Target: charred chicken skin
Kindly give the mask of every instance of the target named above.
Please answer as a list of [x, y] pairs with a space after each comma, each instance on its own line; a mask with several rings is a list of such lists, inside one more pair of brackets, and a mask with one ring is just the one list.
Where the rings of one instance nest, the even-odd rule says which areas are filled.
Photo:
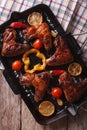
[[33, 39], [37, 39], [38, 38], [39, 40], [40, 38], [43, 44], [45, 49], [48, 51], [51, 49], [52, 45], [52, 43], [50, 31], [48, 26], [47, 23], [43, 23], [37, 26], [29, 26], [25, 29], [23, 30], [24, 38], [29, 40]]
[[65, 72], [66, 73], [62, 73], [64, 74], [60, 75], [59, 79], [59, 83], [61, 86], [63, 90], [67, 101], [71, 103], [78, 101], [81, 97], [87, 90], [87, 78], [85, 78], [85, 79], [80, 81], [80, 82], [75, 83], [72, 78], [69, 74]]
[[28, 44], [24, 44], [18, 43], [15, 41], [16, 37], [16, 31], [15, 30], [11, 28], [7, 28], [4, 33], [3, 36], [3, 40], [2, 53], [1, 51], [2, 56], [8, 57], [12, 57], [17, 56], [24, 53], [25, 52], [29, 49], [29, 45]]
[[37, 101], [41, 100], [44, 96], [48, 87], [49, 83], [50, 76], [48, 72], [41, 72], [43, 73], [34, 74], [36, 73], [29, 74], [31, 73], [25, 73], [25, 74], [20, 76], [19, 81], [20, 81], [20, 85], [27, 86], [25, 87], [33, 86], [35, 89], [35, 96], [34, 97], [35, 101]]
[[46, 64], [50, 66], [58, 66], [66, 64], [72, 61], [73, 61], [73, 56], [69, 48], [68, 47], [68, 46], [65, 42], [63, 38], [61, 36], [57, 36], [54, 41], [54, 45], [56, 49], [55, 53], [49, 58], [46, 60]]

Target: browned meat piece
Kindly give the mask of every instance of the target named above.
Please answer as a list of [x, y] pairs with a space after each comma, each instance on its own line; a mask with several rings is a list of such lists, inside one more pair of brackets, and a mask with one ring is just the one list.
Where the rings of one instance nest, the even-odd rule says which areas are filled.
[[11, 41], [5, 42], [3, 43], [2, 52], [1, 51], [2, 56], [8, 57], [12, 57], [20, 55], [27, 51], [29, 48], [30, 47], [26, 44], [17, 43], [13, 40], [9, 40]]
[[34, 97], [35, 101], [37, 101], [41, 100], [44, 96], [48, 87], [49, 83], [49, 80], [50, 76], [48, 72], [44, 72], [37, 74], [31, 73], [33, 74], [26, 73], [25, 75], [21, 75], [19, 79], [21, 85], [23, 85], [27, 87], [32, 86], [35, 88], [35, 96]]
[[3, 35], [3, 40], [2, 53], [1, 51], [2, 56], [8, 57], [12, 57], [17, 56], [24, 53], [25, 52], [29, 49], [29, 45], [25, 44], [18, 43], [15, 41], [16, 37], [16, 31], [14, 29], [10, 28], [9, 28], [7, 29], [6, 29]]
[[75, 83], [72, 78], [69, 74], [65, 72], [66, 73], [62, 73], [64, 74], [60, 75], [59, 79], [59, 83], [61, 86], [63, 90], [67, 101], [71, 103], [78, 101], [85, 92], [86, 90], [87, 92], [87, 78], [85, 78], [85, 79], [80, 81], [80, 82]]
[[15, 30], [11, 28], [7, 28], [4, 33], [3, 36], [3, 41], [6, 42], [10, 41], [11, 40], [15, 40], [16, 38], [16, 31]]
[[48, 26], [47, 23], [43, 23], [37, 26], [31, 26], [27, 27], [24, 31], [23, 29], [24, 38], [27, 39], [32, 40], [30, 39], [36, 38], [34, 39], [38, 38], [41, 39], [44, 46], [44, 47], [47, 51], [51, 49], [52, 45], [52, 43], [50, 31]]
[[73, 55], [72, 55], [70, 50], [64, 40], [61, 36], [57, 36], [54, 41], [54, 43], [56, 50], [54, 54], [49, 58], [46, 60], [46, 64], [50, 66], [57, 66], [69, 63], [69, 62], [73, 61]]
[[59, 84], [63, 85], [67, 83], [65, 82], [73, 83], [73, 80], [71, 76], [69, 76], [71, 75], [66, 72], [62, 73], [64, 74], [61, 74], [58, 80], [59, 82]]
[[35, 77], [35, 73], [29, 74], [31, 73], [25, 73], [24, 75], [20, 75], [19, 79], [20, 85], [25, 86], [27, 87], [32, 86], [32, 81], [33, 81]]

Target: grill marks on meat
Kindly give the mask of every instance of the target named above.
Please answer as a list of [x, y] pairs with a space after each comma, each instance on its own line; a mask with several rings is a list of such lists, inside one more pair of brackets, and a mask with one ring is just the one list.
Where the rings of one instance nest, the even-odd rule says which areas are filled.
[[35, 77], [35, 73], [29, 74], [31, 73], [25, 73], [24, 75], [20, 75], [19, 79], [20, 85], [26, 86], [27, 87], [32, 86], [32, 82]]
[[35, 79], [33, 80], [32, 84], [35, 88], [35, 95], [34, 99], [37, 101], [43, 98], [45, 94], [48, 87], [49, 81], [49, 74], [45, 72], [35, 75]]
[[37, 101], [41, 100], [44, 96], [48, 87], [49, 83], [50, 76], [48, 72], [43, 72], [38, 74], [32, 73], [34, 74], [25, 73], [25, 74], [20, 76], [19, 80], [20, 84], [26, 86], [26, 87], [33, 86], [35, 89], [35, 96], [34, 97], [35, 101]]
[[87, 78], [84, 78], [86, 79], [79, 81], [81, 82], [75, 83], [72, 78], [69, 74], [65, 72], [66, 73], [62, 73], [64, 74], [60, 75], [59, 79], [59, 83], [61, 86], [63, 90], [67, 101], [71, 103], [78, 101], [85, 92], [86, 90], [87, 92]]
[[11, 40], [15, 40], [16, 38], [16, 31], [11, 28], [7, 28], [4, 33], [3, 36], [3, 41], [6, 42], [10, 41]]
[[[32, 73], [33, 74], [25, 73], [24, 75], [20, 75], [19, 79], [20, 85], [27, 86], [25, 87], [33, 86], [35, 89], [35, 94], [34, 98], [36, 102], [37, 101], [41, 100], [44, 96], [49, 85], [50, 76], [48, 72], [43, 72], [38, 74]], [[59, 80], [59, 84], [62, 88], [63, 90], [67, 101], [71, 103], [78, 101], [83, 94], [87, 91], [87, 78], [77, 83], [74, 82], [72, 78], [69, 74], [65, 72], [61, 76], [60, 74]], [[11, 57], [19, 55], [25, 52], [29, 49], [29, 45], [25, 44], [18, 43], [14, 40], [16, 40], [16, 32], [15, 30], [11, 28], [7, 28], [4, 33], [3, 36], [3, 45], [1, 55], [7, 57]], [[73, 57], [70, 50], [65, 42], [61, 36], [58, 36], [55, 38], [54, 45], [56, 49], [55, 53], [49, 58], [46, 60], [46, 64], [50, 66], [57, 66], [69, 63], [69, 62], [73, 61]], [[28, 27], [24, 30], [23, 31], [25, 39], [29, 39], [29, 40], [34, 38], [38, 38], [42, 40], [44, 47], [46, 50], [50, 50], [50, 49], [52, 46], [52, 42], [50, 32], [47, 24], [46, 23], [42, 23], [41, 25], [36, 26]]]
[[2, 56], [8, 57], [12, 57], [17, 56], [21, 54], [22, 54], [30, 48], [27, 46], [27, 44], [16, 43], [14, 40], [11, 40], [7, 42], [2, 43], [4, 44], [2, 48]]
[[68, 46], [65, 42], [63, 38], [61, 36], [57, 36], [54, 41], [54, 45], [56, 49], [55, 53], [49, 58], [46, 60], [46, 64], [50, 66], [57, 66], [66, 64], [71, 62], [72, 60], [73, 62], [73, 56], [69, 48], [68, 47]]
[[3, 36], [3, 40], [2, 53], [1, 51], [2, 56], [8, 57], [12, 57], [17, 56], [24, 53], [25, 52], [29, 49], [29, 45], [28, 44], [24, 44], [18, 43], [15, 41], [16, 37], [16, 31], [15, 30], [11, 28], [7, 28], [4, 33]]
[[24, 31], [23, 29], [24, 38], [29, 40], [38, 38], [41, 39], [45, 49], [48, 51], [51, 49], [52, 45], [52, 43], [51, 34], [48, 26], [47, 23], [43, 23], [37, 26], [31, 26], [27, 27]]
[[[80, 81], [80, 82], [75, 83], [70, 75], [66, 72], [64, 72], [64, 73], [60, 75], [58, 80], [59, 82], [60, 88], [61, 86], [65, 95], [66, 100], [71, 103], [73, 103], [79, 100], [83, 94], [87, 91], [87, 78], [84, 78], [86, 79]], [[44, 96], [46, 92], [49, 85], [50, 78], [50, 74], [47, 72], [44, 72], [36, 74], [34, 73], [31, 74], [27, 73], [23, 74], [25, 75], [20, 75], [19, 81], [20, 83], [20, 85], [25, 86], [27, 87], [32, 86], [35, 88], [35, 94], [34, 98], [36, 102], [37, 101], [41, 100]]]

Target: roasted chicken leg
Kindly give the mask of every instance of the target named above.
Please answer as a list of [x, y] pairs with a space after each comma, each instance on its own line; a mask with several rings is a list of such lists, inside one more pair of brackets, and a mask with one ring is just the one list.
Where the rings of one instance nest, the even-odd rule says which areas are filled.
[[44, 46], [44, 47], [47, 51], [51, 49], [52, 45], [52, 43], [50, 31], [48, 26], [47, 23], [43, 23], [37, 26], [30, 26], [23, 30], [24, 38], [29, 40], [33, 39], [37, 39], [37, 38], [42, 40], [42, 42]]
[[35, 96], [34, 97], [35, 101], [37, 101], [41, 100], [44, 96], [48, 87], [49, 83], [50, 76], [48, 72], [43, 72], [38, 74], [32, 73], [33, 74], [25, 73], [25, 74], [20, 76], [19, 81], [20, 81], [20, 85], [23, 85], [27, 87], [32, 86], [35, 88]]
[[29, 45], [28, 44], [24, 44], [18, 43], [15, 41], [16, 37], [16, 31], [15, 30], [11, 28], [7, 28], [4, 33], [3, 36], [3, 40], [2, 53], [1, 51], [2, 56], [8, 57], [12, 57], [17, 56], [25, 52], [29, 49]]
[[75, 83], [72, 78], [69, 74], [65, 72], [66, 73], [62, 73], [64, 74], [60, 75], [59, 79], [59, 83], [61, 86], [63, 90], [67, 101], [71, 103], [78, 101], [81, 97], [87, 90], [87, 78], [85, 78], [85, 79], [80, 81], [80, 82]]
[[70, 50], [64, 40], [61, 36], [57, 36], [54, 41], [54, 45], [56, 49], [55, 53], [49, 58], [46, 60], [46, 64], [50, 66], [58, 66], [66, 64], [72, 61], [73, 61], [73, 56]]

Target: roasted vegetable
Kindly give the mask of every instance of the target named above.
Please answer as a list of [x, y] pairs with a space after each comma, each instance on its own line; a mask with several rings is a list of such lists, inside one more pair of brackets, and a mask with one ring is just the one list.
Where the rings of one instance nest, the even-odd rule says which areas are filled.
[[63, 69], [59, 70], [51, 70], [50, 73], [52, 76], [59, 76], [65, 72], [65, 70], [61, 70]]
[[58, 106], [63, 106], [63, 100], [59, 98], [57, 100]]
[[35, 40], [35, 42], [33, 43], [33, 47], [36, 49], [40, 49], [42, 46], [43, 45], [41, 40], [39, 39]]
[[[24, 68], [25, 72], [32, 73], [36, 71], [40, 71], [45, 69], [46, 65], [46, 59], [44, 55], [45, 54], [40, 53], [40, 51], [36, 49], [32, 49], [24, 53], [22, 60], [24, 63]], [[42, 60], [42, 64], [39, 63], [35, 65], [33, 69], [30, 70], [29, 67], [31, 63], [30, 61], [29, 54], [31, 54], [32, 53], [36, 53], [36, 57], [40, 58]]]
[[12, 22], [10, 26], [13, 28], [26, 28], [27, 26], [27, 25], [21, 22]]
[[18, 60], [17, 60], [13, 62], [12, 65], [12, 69], [16, 71], [19, 71], [20, 70], [22, 66], [22, 62]]
[[52, 92], [51, 93], [53, 98], [58, 98], [62, 96], [62, 89], [58, 87], [54, 87], [56, 88], [52, 88]]

